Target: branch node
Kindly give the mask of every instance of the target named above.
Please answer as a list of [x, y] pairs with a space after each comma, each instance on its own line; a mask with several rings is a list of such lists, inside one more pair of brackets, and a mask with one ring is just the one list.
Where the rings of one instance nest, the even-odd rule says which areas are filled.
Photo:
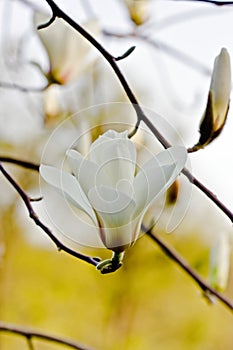
[[130, 133], [129, 131], [128, 137], [129, 139], [133, 137], [137, 132], [140, 125], [141, 119], [138, 119], [136, 124], [135, 124], [134, 128]]
[[97, 257], [92, 257], [94, 258], [92, 259], [98, 263], [102, 260], [101, 258]]
[[37, 202], [42, 200], [43, 198], [41, 195], [40, 197], [30, 198], [29, 197], [30, 202]]
[[53, 12], [52, 16], [49, 20], [48, 22], [38, 25], [37, 28], [39, 30], [44, 29], [50, 26], [55, 20], [57, 16], [54, 12]]
[[122, 55], [115, 58], [114, 57], [115, 61], [119, 61], [126, 58], [135, 50], [136, 46], [133, 46], [131, 47]]

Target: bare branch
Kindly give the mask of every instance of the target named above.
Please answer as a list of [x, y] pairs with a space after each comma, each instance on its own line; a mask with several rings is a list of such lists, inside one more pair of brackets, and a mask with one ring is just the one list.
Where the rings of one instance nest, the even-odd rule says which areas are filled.
[[115, 58], [116, 61], [119, 61], [126, 58], [127, 57], [135, 50], [136, 46], [133, 46], [131, 47], [122, 55]]
[[172, 0], [175, 1], [179, 1], [194, 2], [203, 2], [205, 3], [214, 5], [219, 6], [233, 5], [233, 1], [223, 1], [207, 0]]
[[193, 69], [197, 70], [203, 74], [208, 76], [211, 74], [211, 70], [201, 62], [197, 60], [189, 55], [175, 48], [170, 45], [168, 45], [161, 41], [150, 38], [149, 36], [136, 31], [125, 33], [118, 33], [106, 30], [102, 30], [103, 34], [107, 36], [115, 37], [123, 39], [126, 38], [134, 38], [142, 41], [150, 45], [155, 49], [162, 51], [175, 59], [180, 61], [189, 67]]
[[28, 336], [26, 337], [29, 350], [35, 350], [34, 347], [32, 340], [32, 337], [30, 336]]
[[83, 8], [85, 12], [88, 17], [95, 17], [95, 14], [91, 4], [89, 1], [90, 0], [81, 0], [81, 3]]
[[12, 333], [17, 334], [24, 337], [29, 341], [31, 341], [33, 337], [34, 338], [40, 339], [46, 341], [55, 343], [72, 348], [78, 350], [91, 350], [91, 348], [85, 346], [74, 341], [56, 336], [50, 334], [32, 330], [25, 327], [15, 325], [3, 322], [0, 322], [0, 332]]
[[17, 90], [25, 93], [30, 92], [43, 92], [48, 86], [48, 84], [45, 85], [47, 86], [41, 87], [26, 87], [15, 83], [3, 82], [0, 81], [0, 88], [8, 89], [13, 90]]
[[93, 258], [77, 252], [67, 247], [61, 242], [57, 239], [57, 238], [47, 226], [41, 222], [33, 208], [31, 204], [31, 200], [23, 190], [10, 175], [0, 163], [0, 170], [4, 176], [14, 188], [18, 193], [23, 201], [28, 211], [29, 215], [29, 216], [34, 222], [34, 223], [42, 229], [54, 243], [57, 247], [59, 251], [63, 251], [71, 255], [92, 265], [97, 266], [97, 265], [100, 260], [99, 258]]
[[146, 227], [142, 225], [142, 229], [153, 241], [157, 243], [164, 252], [164, 253], [181, 267], [199, 286], [203, 292], [205, 296], [209, 298], [210, 295], [213, 295], [230, 310], [233, 311], [233, 303], [229, 300], [223, 295], [210, 286], [188, 263], [184, 258], [177, 253], [174, 249], [170, 247], [162, 240], [157, 236], [153, 234], [151, 229], [147, 229]]
[[0, 156], [0, 162], [10, 163], [13, 164], [18, 165], [31, 170], [39, 171], [39, 164], [36, 164], [32, 162], [24, 161], [19, 159], [11, 158], [13, 157]]
[[203, 184], [195, 177], [193, 176], [187, 168], [184, 168], [182, 171], [183, 174], [187, 177], [190, 182], [194, 185], [203, 193], [214, 203], [215, 203], [218, 208], [229, 218], [232, 223], [233, 221], [233, 212], [226, 207], [218, 198], [218, 197]]
[[49, 21], [43, 24], [38, 25], [37, 29], [40, 30], [44, 29], [48, 27], [55, 21], [56, 17], [56, 15], [54, 15], [54, 12], [52, 16], [49, 20]]

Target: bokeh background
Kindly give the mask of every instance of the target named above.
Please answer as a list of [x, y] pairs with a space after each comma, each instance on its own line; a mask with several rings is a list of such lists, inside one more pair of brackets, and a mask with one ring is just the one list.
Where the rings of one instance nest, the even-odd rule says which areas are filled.
[[[16, 193], [5, 179], [0, 177], [0, 320], [71, 338], [96, 349], [159, 349], [195, 349], [219, 350], [232, 349], [232, 313], [214, 299], [212, 305], [192, 280], [145, 235], [127, 252], [123, 267], [113, 274], [102, 276], [91, 266], [57, 250], [45, 235], [28, 217], [27, 211]], [[123, 53], [132, 45], [136, 45], [136, 50], [127, 58], [119, 63], [133, 90], [144, 107], [163, 118], [165, 127], [163, 131], [172, 143], [191, 146], [198, 140], [198, 126], [205, 107], [214, 59], [222, 47], [226, 47], [233, 58], [232, 28], [233, 7], [188, 1], [149, 1], [149, 19], [139, 26], [135, 26], [123, 1], [115, 0], [63, 0], [56, 3], [81, 24], [95, 17], [98, 21], [96, 36], [110, 52], [117, 56]], [[0, 155], [11, 156], [40, 163], [46, 145], [55, 129], [58, 141], [46, 159], [53, 165], [63, 160], [65, 148], [70, 139], [97, 125], [90, 135], [93, 141], [110, 122], [132, 123], [136, 120], [133, 111], [124, 114], [116, 102], [126, 103], [127, 99], [114, 73], [94, 49], [90, 49], [90, 59], [82, 67], [74, 81], [58, 87], [50, 86], [54, 91], [49, 95], [48, 90], [33, 92], [31, 89], [46, 86], [46, 79], [38, 65], [46, 72], [49, 66], [47, 54], [39, 39], [33, 23], [33, 14], [36, 9], [48, 10], [45, 1], [0, 0], [1, 55], [0, 62], [1, 75], [0, 80]], [[227, 235], [231, 246], [232, 227], [230, 221], [202, 194], [196, 189], [191, 190], [186, 179], [180, 179], [180, 194], [175, 205], [180, 208], [182, 221], [170, 235], [166, 233], [166, 219], [173, 207], [166, 208], [156, 228], [156, 233], [183, 256], [195, 270], [208, 280], [210, 271], [209, 261], [212, 248], [219, 236]], [[205, 184], [231, 209], [233, 205], [232, 112], [231, 108], [226, 125], [220, 137], [205, 149], [190, 156], [190, 167], [195, 175]], [[40, 181], [37, 173], [10, 165], [6, 165], [9, 171], [30, 196], [40, 196]], [[0, 333], [0, 350], [28, 349], [26, 341], [21, 337], [10, 334]], [[84, 248], [80, 246], [79, 250], [94, 256], [109, 257], [109, 252]], [[59, 349], [62, 347], [35, 340], [34, 349]], [[41, 203], [33, 204], [43, 220], [56, 230], [46, 216]], [[224, 293], [233, 300], [232, 267], [230, 269], [228, 285]], [[3, 86], [5, 82], [29, 87], [29, 92], [24, 92]], [[73, 116], [84, 110], [87, 119], [78, 118], [78, 122], [69, 122]], [[158, 143], [153, 144], [142, 138], [143, 145], [157, 150]], [[189, 193], [184, 209], [182, 205], [182, 193]], [[85, 150], [86, 139], [78, 145]], [[64, 120], [68, 120], [61, 129], [56, 129]], [[82, 51], [76, 57], [82, 57]]]

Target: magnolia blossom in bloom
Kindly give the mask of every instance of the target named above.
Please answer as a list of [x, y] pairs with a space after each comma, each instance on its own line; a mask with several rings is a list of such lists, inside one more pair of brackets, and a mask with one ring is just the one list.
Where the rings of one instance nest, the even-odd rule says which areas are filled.
[[227, 116], [229, 107], [231, 88], [231, 67], [230, 58], [227, 50], [223, 48], [220, 53], [215, 59], [213, 71], [211, 79], [209, 94], [206, 109], [200, 125], [200, 137], [199, 142], [189, 151], [195, 151], [205, 146], [214, 140], [220, 133], [226, 121]]
[[[181, 146], [176, 146], [163, 151], [143, 165], [135, 175], [136, 165], [136, 149], [133, 143], [128, 137], [128, 131], [119, 133], [110, 129], [99, 137], [96, 141], [91, 144], [89, 155], [89, 159], [84, 158], [79, 152], [71, 149], [67, 151], [67, 156], [72, 169], [72, 174], [47, 165], [41, 165], [40, 174], [45, 181], [65, 196], [70, 203], [84, 212], [90, 217], [105, 247], [119, 254], [133, 244], [138, 238], [143, 217], [152, 200], [164, 193], [175, 180], [185, 165], [187, 154], [186, 149]], [[77, 229], [77, 241], [79, 241], [79, 234]]]
[[[43, 29], [37, 31], [40, 39], [47, 52], [50, 66], [49, 71], [46, 75], [50, 83], [66, 84], [75, 80], [91, 61], [90, 52], [91, 45], [76, 31], [62, 19], [57, 18], [51, 25]], [[100, 31], [97, 19], [92, 19], [82, 25], [89, 32], [96, 34]], [[48, 21], [48, 17], [40, 13], [36, 13], [34, 21], [37, 26]]]

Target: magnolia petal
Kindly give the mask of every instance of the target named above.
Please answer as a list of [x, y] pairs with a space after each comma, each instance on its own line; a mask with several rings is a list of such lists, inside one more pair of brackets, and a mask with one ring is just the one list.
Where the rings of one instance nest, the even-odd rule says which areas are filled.
[[71, 149], [66, 152], [67, 157], [72, 170], [72, 171], [80, 184], [85, 193], [87, 194], [90, 188], [94, 187], [96, 183], [96, 179], [98, 170], [98, 166], [94, 163], [86, 159], [77, 151]]
[[107, 186], [112, 187], [116, 189], [119, 182], [123, 180], [129, 182], [127, 183], [132, 184], [134, 176], [135, 171], [136, 157], [136, 150], [134, 144], [128, 138], [128, 133], [127, 131], [120, 133], [118, 133], [112, 130], [109, 130], [103, 135], [98, 138], [92, 145], [90, 151], [90, 160], [94, 162], [99, 165], [99, 170], [98, 177], [101, 178], [105, 175], [105, 179], [101, 182]]
[[137, 210], [136, 212], [138, 216], [142, 211], [145, 212], [152, 200], [156, 199], [160, 195], [166, 191], [169, 186], [173, 183], [182, 170], [185, 164], [187, 157], [187, 152], [185, 148], [181, 146], [176, 146], [168, 149], [162, 152], [154, 158], [148, 161], [141, 169], [135, 178], [134, 181], [135, 200], [137, 205]]
[[153, 159], [148, 162], [144, 168], [142, 168], [135, 178], [133, 188], [134, 186], [134, 193], [135, 199], [137, 206], [137, 212], [136, 210], [137, 215], [144, 211], [145, 209], [152, 200], [154, 200], [167, 189], [168, 185], [167, 185], [172, 175], [175, 168], [175, 164], [162, 166], [158, 164], [156, 159]]
[[62, 171], [54, 167], [44, 165], [40, 165], [40, 173], [42, 177], [45, 181], [68, 199], [68, 201], [76, 207], [84, 211], [92, 220], [96, 226], [99, 226], [94, 212], [84, 192], [75, 177], [68, 173]]
[[100, 231], [100, 235], [103, 242], [106, 247], [113, 250], [118, 251], [128, 246], [133, 242], [135, 225], [136, 225], [136, 221], [131, 219], [134, 212], [136, 205], [134, 200], [123, 193], [115, 190], [106, 186], [101, 186], [93, 188], [89, 191], [88, 196], [89, 200], [96, 212], [99, 220]]
[[[87, 247], [98, 248], [105, 248], [105, 247], [99, 236], [98, 231], [98, 227], [94, 224], [92, 219], [82, 210], [75, 210], [76, 208], [68, 204], [67, 205], [67, 201], [57, 190], [51, 191], [44, 187], [43, 194], [43, 205], [47, 214], [49, 219], [56, 228], [55, 234], [62, 242], [71, 248], [76, 250], [80, 249], [80, 245]], [[48, 187], [53, 190], [51, 186]]]
[[227, 50], [224, 47], [216, 58], [214, 63], [214, 67], [211, 80], [210, 89], [212, 93], [213, 103], [213, 107], [212, 105], [214, 116], [214, 126], [215, 130], [217, 129], [224, 123], [228, 109], [229, 102], [231, 89], [231, 67], [230, 58]]
[[185, 147], [181, 146], [173, 146], [159, 153], [156, 157], [158, 161], [161, 166], [166, 165], [176, 164], [176, 173], [173, 175], [177, 177], [184, 167], [187, 160], [187, 151]]
[[[79, 76], [81, 72], [91, 64], [94, 60], [95, 56], [95, 52], [92, 48], [92, 45], [80, 35], [78, 35], [77, 31], [70, 27], [68, 28], [73, 30], [73, 34], [67, 32], [66, 37], [67, 42], [66, 49], [66, 54], [63, 61], [63, 66], [59, 66], [59, 69], [61, 69], [61, 77], [64, 82], [68, 82], [73, 81]], [[100, 28], [98, 20], [95, 18], [93, 18], [81, 25], [90, 33], [97, 37], [100, 32]], [[61, 47], [61, 55], [65, 50]]]

